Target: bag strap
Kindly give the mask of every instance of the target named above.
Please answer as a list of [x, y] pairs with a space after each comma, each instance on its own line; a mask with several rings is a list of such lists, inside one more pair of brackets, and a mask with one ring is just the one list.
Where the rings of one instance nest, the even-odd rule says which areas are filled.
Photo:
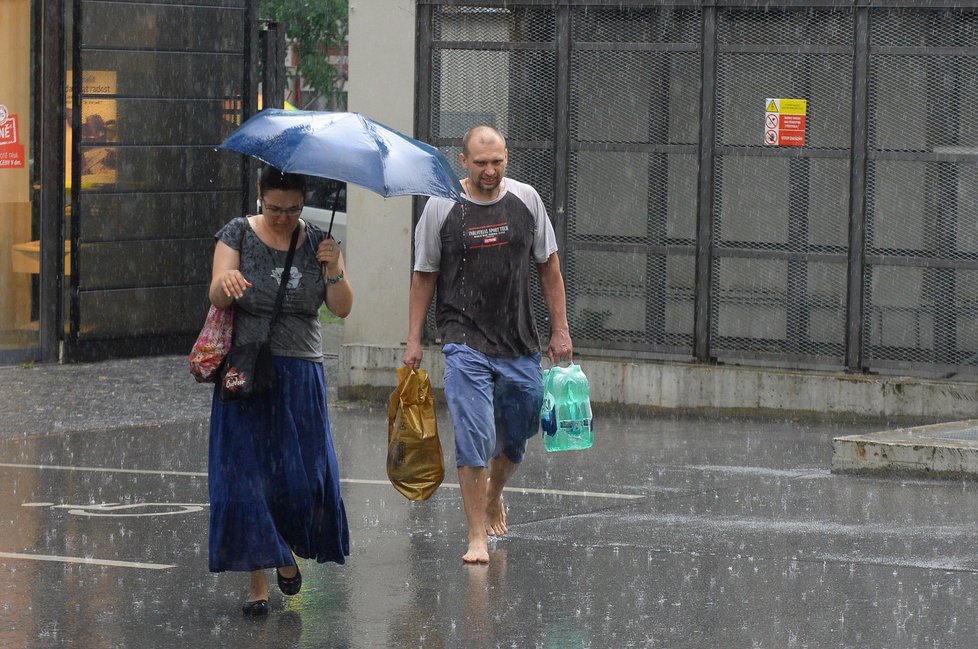
[[280, 286], [278, 290], [269, 325], [267, 339], [271, 338], [273, 329], [277, 321], [284, 298], [296, 249], [300, 228], [298, 223], [292, 235], [292, 236], [281, 278]]

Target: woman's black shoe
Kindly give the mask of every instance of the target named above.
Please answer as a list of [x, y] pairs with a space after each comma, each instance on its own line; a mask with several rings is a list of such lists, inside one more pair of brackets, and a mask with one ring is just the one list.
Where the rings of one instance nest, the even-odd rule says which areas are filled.
[[268, 602], [265, 598], [260, 600], [248, 601], [243, 604], [242, 611], [245, 616], [255, 617], [267, 615], [268, 613]]
[[291, 578], [285, 578], [277, 568], [276, 573], [278, 586], [282, 593], [288, 596], [292, 596], [298, 594], [302, 585], [302, 576], [297, 564], [295, 564], [296, 572], [295, 576]]

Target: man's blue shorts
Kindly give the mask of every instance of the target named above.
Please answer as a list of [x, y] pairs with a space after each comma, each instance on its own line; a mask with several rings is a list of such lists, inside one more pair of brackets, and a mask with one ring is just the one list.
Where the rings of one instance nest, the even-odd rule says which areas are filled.
[[460, 467], [488, 467], [490, 459], [504, 453], [512, 462], [519, 464], [523, 459], [528, 439], [538, 433], [543, 392], [543, 385], [540, 354], [513, 358], [490, 357], [463, 344], [448, 343], [443, 346], [445, 365], [444, 381], [446, 398], [454, 426], [456, 449], [456, 465]]

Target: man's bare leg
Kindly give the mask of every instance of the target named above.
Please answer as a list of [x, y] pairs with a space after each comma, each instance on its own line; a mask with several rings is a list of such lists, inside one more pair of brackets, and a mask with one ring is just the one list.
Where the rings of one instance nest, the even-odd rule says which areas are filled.
[[489, 473], [489, 469], [482, 467], [458, 467], [459, 484], [461, 489], [468, 530], [468, 550], [463, 556], [463, 562], [489, 564], [487, 525], [486, 521], [487, 503], [487, 485]]
[[503, 499], [503, 488], [519, 466], [502, 453], [491, 461], [487, 488], [485, 525], [487, 534], [499, 536], [504, 535], [508, 532], [506, 511]]

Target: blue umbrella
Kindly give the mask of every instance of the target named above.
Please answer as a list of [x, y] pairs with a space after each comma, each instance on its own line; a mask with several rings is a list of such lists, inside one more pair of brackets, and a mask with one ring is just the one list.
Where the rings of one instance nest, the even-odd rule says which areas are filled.
[[435, 148], [357, 113], [265, 109], [253, 116], [238, 128], [221, 144], [222, 148], [252, 156], [283, 171], [324, 177], [351, 183], [367, 188], [385, 197], [411, 194], [444, 197], [458, 202], [462, 202], [462, 188], [446, 157]]

